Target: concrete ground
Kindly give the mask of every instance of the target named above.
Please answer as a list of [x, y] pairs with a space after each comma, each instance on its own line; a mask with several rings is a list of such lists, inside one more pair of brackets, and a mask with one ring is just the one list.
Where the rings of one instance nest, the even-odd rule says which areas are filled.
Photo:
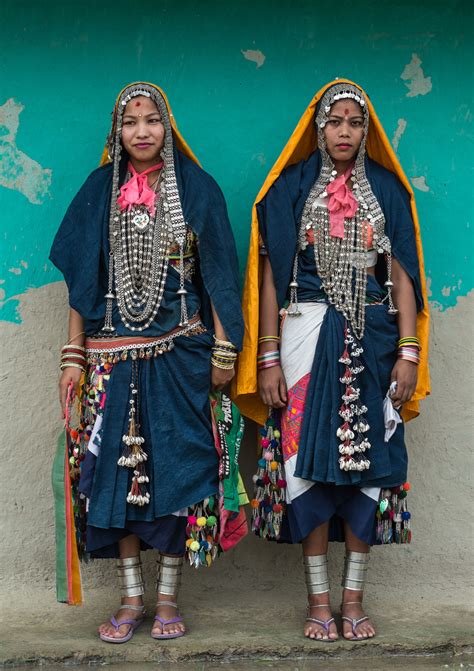
[[82, 607], [69, 607], [57, 604], [43, 596], [38, 602], [33, 595], [28, 603], [23, 595], [14, 603], [4, 605], [1, 633], [0, 667], [72, 665], [117, 665], [120, 671], [140, 671], [148, 668], [148, 663], [160, 663], [160, 668], [179, 671], [193, 667], [193, 671], [217, 669], [280, 669], [284, 671], [307, 671], [311, 669], [411, 669], [474, 668], [474, 657], [470, 657], [473, 644], [472, 615], [466, 610], [452, 606], [438, 607], [400, 603], [387, 609], [383, 603], [367, 603], [379, 631], [374, 641], [351, 643], [341, 640], [334, 643], [318, 643], [302, 637], [303, 603], [279, 598], [275, 592], [263, 592], [257, 596], [243, 592], [233, 594], [220, 590], [218, 603], [211, 604], [210, 594], [203, 594], [200, 601], [189, 600], [183, 592], [182, 606], [188, 628], [188, 634], [181, 639], [161, 642], [152, 640], [149, 634], [151, 619], [145, 623], [127, 645], [112, 645], [101, 642], [96, 635], [96, 626], [108, 617], [115, 604], [111, 594], [102, 590], [87, 595], [87, 604]]

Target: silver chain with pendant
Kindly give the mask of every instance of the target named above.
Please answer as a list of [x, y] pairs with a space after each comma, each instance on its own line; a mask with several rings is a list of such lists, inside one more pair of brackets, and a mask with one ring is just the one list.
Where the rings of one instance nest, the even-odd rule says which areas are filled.
[[125, 210], [115, 218], [113, 233], [114, 248], [113, 253], [115, 284], [117, 301], [123, 323], [132, 331], [142, 331], [151, 324], [160, 306], [166, 281], [170, 235], [164, 214], [163, 201], [161, 196], [156, 205], [155, 217], [151, 218], [146, 207], [142, 205], [133, 206], [130, 210]]

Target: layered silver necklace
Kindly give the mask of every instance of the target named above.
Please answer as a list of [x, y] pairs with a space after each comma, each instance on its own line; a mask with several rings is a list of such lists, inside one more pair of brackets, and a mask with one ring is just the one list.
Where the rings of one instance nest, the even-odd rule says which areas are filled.
[[[293, 278], [290, 284], [290, 304], [287, 311], [290, 316], [298, 316], [297, 291], [298, 254], [308, 245], [306, 236], [309, 229], [314, 231], [314, 251], [316, 268], [329, 302], [346, 317], [358, 339], [363, 337], [365, 325], [365, 303], [367, 279], [366, 257], [368, 224], [373, 227], [373, 241], [378, 253], [385, 253], [387, 257], [387, 279], [385, 283], [390, 313], [397, 313], [391, 298], [391, 243], [385, 232], [385, 217], [368, 181], [365, 171], [365, 146], [369, 121], [369, 112], [361, 91], [348, 84], [340, 84], [332, 87], [323, 95], [316, 120], [318, 136], [318, 145], [322, 159], [321, 171], [307, 198], [303, 211], [296, 254], [293, 267]], [[327, 151], [324, 132], [332, 104], [343, 98], [354, 99], [362, 108], [364, 120], [364, 134], [351, 176], [353, 193], [359, 204], [355, 217], [345, 219], [343, 238], [330, 236], [329, 213], [321, 201], [327, 197], [326, 186], [338, 176], [333, 162]]]
[[[172, 129], [166, 104], [158, 90], [144, 83], [126, 88], [118, 105], [115, 135], [108, 138], [109, 152], [113, 159], [112, 198], [109, 225], [109, 269], [105, 319], [102, 331], [108, 333], [115, 331], [112, 318], [114, 300], [116, 300], [122, 322], [129, 330], [140, 332], [148, 328], [155, 318], [161, 305], [167, 276], [170, 246], [173, 241], [179, 246], [180, 261], [178, 270], [180, 281], [177, 293], [181, 303], [180, 326], [186, 326], [188, 322], [186, 300], [184, 254], [187, 227], [182, 210], [175, 172]], [[122, 212], [117, 201], [119, 194], [119, 170], [121, 151], [122, 118], [125, 106], [135, 96], [147, 96], [155, 102], [165, 129], [165, 140], [161, 155], [164, 165], [159, 182], [159, 196], [153, 219], [144, 206], [138, 205]]]
[[115, 286], [119, 310], [125, 325], [131, 330], [143, 330], [151, 324], [161, 304], [167, 275], [168, 259], [168, 251], [170, 243], [170, 234], [164, 218], [162, 196], [156, 204], [156, 213], [154, 219], [151, 218], [145, 206], [141, 205], [124, 210], [115, 224], [113, 234], [118, 243], [115, 248], [114, 258], [115, 266]]

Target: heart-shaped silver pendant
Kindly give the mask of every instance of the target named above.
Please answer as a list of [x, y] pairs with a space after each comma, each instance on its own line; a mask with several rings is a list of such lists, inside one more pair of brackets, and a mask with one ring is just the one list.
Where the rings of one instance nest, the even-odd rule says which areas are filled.
[[133, 216], [132, 221], [133, 225], [140, 231], [144, 231], [149, 224], [150, 218], [147, 213], [143, 212], [144, 213], [138, 213]]

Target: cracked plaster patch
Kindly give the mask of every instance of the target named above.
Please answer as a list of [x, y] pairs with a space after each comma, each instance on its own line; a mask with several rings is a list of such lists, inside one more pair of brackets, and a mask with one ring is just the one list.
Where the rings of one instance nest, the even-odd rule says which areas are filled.
[[431, 77], [425, 77], [423, 70], [421, 66], [422, 62], [418, 55], [414, 53], [409, 64], [406, 65], [401, 75], [401, 79], [404, 80], [408, 89], [407, 97], [415, 97], [421, 95], [425, 95], [432, 90], [432, 82]]
[[430, 187], [426, 184], [426, 177], [424, 176], [419, 176], [421, 177], [417, 177], [411, 178], [411, 181], [414, 187], [419, 190], [423, 192], [428, 192], [430, 191]]
[[407, 121], [404, 118], [398, 119], [398, 124], [392, 140], [392, 144], [396, 152], [397, 151], [402, 136], [405, 131], [407, 126]]
[[240, 50], [245, 59], [256, 63], [256, 67], [258, 68], [262, 67], [264, 63], [266, 58], [264, 54], [259, 50]]
[[10, 189], [15, 190], [22, 194], [33, 204], [41, 204], [48, 194], [51, 183], [52, 170], [44, 168], [17, 147], [16, 142], [16, 137], [19, 126], [19, 117], [25, 106], [11, 98], [0, 107], [0, 185]]

